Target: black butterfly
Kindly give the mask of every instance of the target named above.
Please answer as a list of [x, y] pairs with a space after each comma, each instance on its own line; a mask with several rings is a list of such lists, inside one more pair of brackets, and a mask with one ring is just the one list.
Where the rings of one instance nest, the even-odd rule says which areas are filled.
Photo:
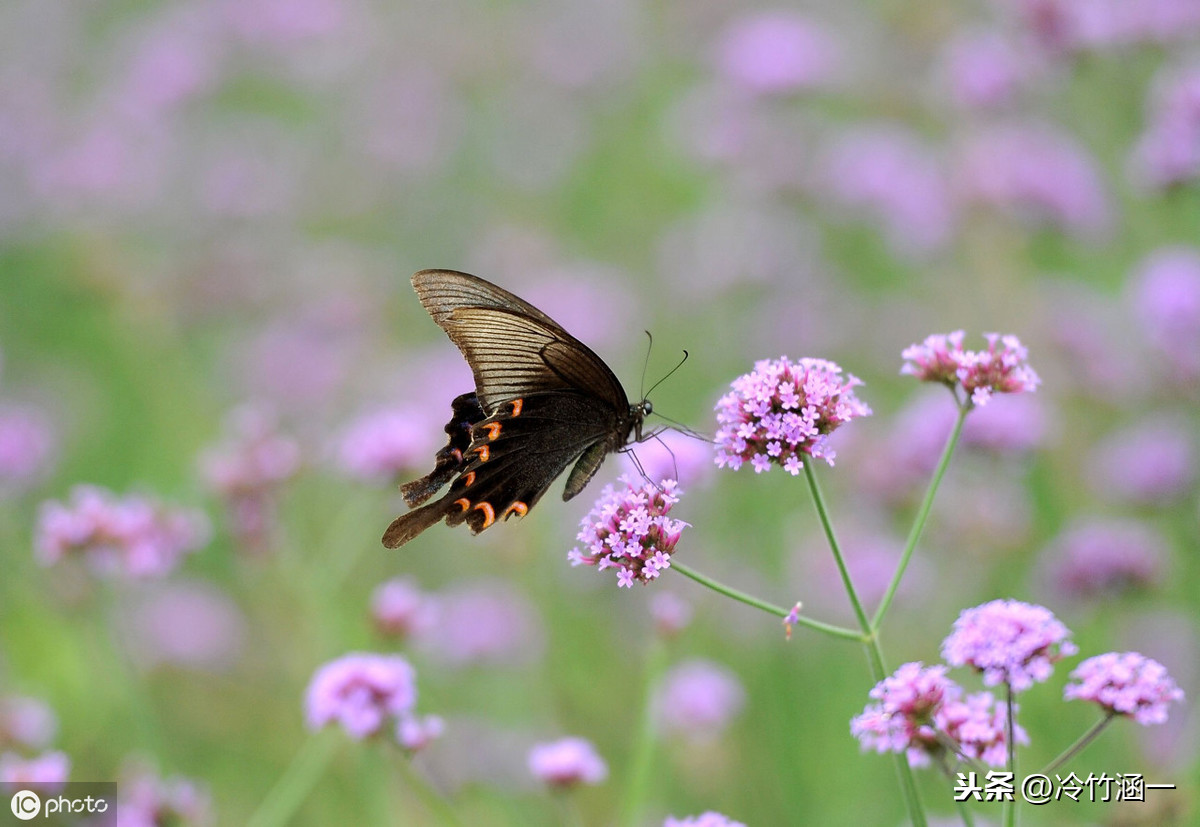
[[[567, 466], [574, 462], [563, 493], [564, 502], [577, 495], [595, 475], [606, 455], [642, 438], [643, 419], [653, 411], [648, 399], [631, 405], [617, 377], [595, 353], [534, 306], [481, 278], [450, 270], [421, 270], [411, 278], [421, 303], [466, 357], [475, 378], [475, 391], [453, 399], [451, 420], [445, 427], [450, 441], [437, 455], [433, 472], [400, 488], [408, 506], [417, 508], [395, 519], [383, 535], [384, 547], [397, 548], [443, 518], [451, 527], [465, 521], [475, 534], [502, 518], [526, 514]], [[422, 504], [453, 478], [449, 491], [435, 502]]]

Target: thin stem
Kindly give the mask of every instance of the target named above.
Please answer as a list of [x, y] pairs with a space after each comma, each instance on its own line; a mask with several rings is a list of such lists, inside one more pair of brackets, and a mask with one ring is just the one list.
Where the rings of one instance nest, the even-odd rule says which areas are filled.
[[[789, 615], [789, 610], [772, 604], [728, 586], [698, 572], [686, 565], [672, 559], [670, 568], [721, 594], [782, 619]], [[837, 637], [864, 643], [863, 634], [854, 630], [818, 621], [801, 615], [795, 618], [795, 624]]]
[[421, 801], [429, 812], [438, 819], [438, 823], [446, 825], [461, 825], [462, 823], [454, 809], [444, 795], [434, 788], [426, 777], [414, 765], [412, 757], [405, 755], [399, 759], [402, 774], [408, 782], [407, 786]]
[[1064, 765], [1093, 741], [1117, 715], [1113, 712], [1109, 712], [1094, 724], [1082, 735], [1047, 766], [1041, 773], [1048, 775]]
[[653, 695], [665, 669], [667, 661], [667, 651], [663, 641], [655, 636], [650, 645], [646, 657], [641, 719], [635, 742], [621, 810], [620, 824], [632, 827], [642, 823], [642, 812], [653, 770], [656, 743], [655, 732], [656, 719], [653, 700]]
[[[810, 490], [823, 529], [834, 557], [861, 630], [859, 638], [863, 643], [875, 683], [882, 681], [888, 672], [878, 637], [870, 622], [854, 587], [835, 534], [830, 516], [810, 460], [803, 465]], [[927, 822], [909, 763], [904, 753], [895, 753], [893, 757], [894, 765], [913, 827], [925, 827]]]
[[892, 602], [930, 514], [935, 496], [944, 476], [961, 435], [965, 419], [972, 407], [969, 400], [959, 403], [959, 412], [952, 432], [945, 445], [907, 539], [906, 544], [896, 571], [872, 620], [870, 628], [874, 633], [881, 627], [882, 621]]
[[[1011, 683], [1005, 683], [1007, 757], [1007, 770], [1013, 781], [1014, 787], [1020, 786], [1016, 774], [1015, 714], [1014, 694]], [[1013, 827], [1016, 823], [1016, 816], [1017, 810], [1015, 793], [1013, 798], [1006, 802], [1004, 810], [1004, 824], [1008, 827]]]
[[266, 795], [259, 807], [247, 822], [247, 827], [274, 827], [290, 823], [294, 814], [325, 770], [341, 743], [337, 733], [325, 732], [307, 738], [281, 777]]

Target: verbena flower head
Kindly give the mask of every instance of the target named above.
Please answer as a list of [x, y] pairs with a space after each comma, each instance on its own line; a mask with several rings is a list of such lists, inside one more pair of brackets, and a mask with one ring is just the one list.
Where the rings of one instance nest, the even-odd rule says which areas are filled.
[[974, 608], [964, 610], [955, 622], [953, 631], [943, 642], [942, 655], [952, 666], [969, 666], [981, 672], [986, 686], [1006, 684], [1016, 693], [1050, 678], [1053, 662], [1077, 652], [1077, 647], [1068, 638], [1071, 632], [1046, 608], [1013, 600], [995, 600]]
[[568, 788], [583, 783], [595, 785], [605, 780], [608, 773], [607, 765], [588, 740], [576, 737], [569, 737], [552, 742], [535, 745], [529, 753], [528, 764], [531, 773], [540, 780], [554, 787]]
[[372, 594], [370, 605], [370, 613], [376, 629], [383, 635], [404, 639], [429, 627], [434, 610], [431, 597], [422, 592], [412, 578], [394, 578], [379, 585]]
[[937, 382], [953, 388], [960, 387], [974, 405], [983, 406], [994, 393], [1014, 393], [1033, 392], [1041, 382], [1039, 376], [1027, 362], [1028, 353], [1016, 336], [991, 333], [985, 334], [988, 344], [985, 351], [966, 351], [962, 346], [964, 333], [960, 330], [949, 334], [931, 334], [923, 343], [911, 345], [901, 353], [905, 362], [900, 373], [913, 375], [921, 381]]
[[5, 406], [0, 408], [0, 497], [25, 490], [45, 476], [55, 457], [57, 445], [57, 435], [43, 413], [31, 408], [19, 408]]
[[337, 723], [355, 740], [378, 734], [390, 718], [402, 719], [409, 715], [416, 702], [417, 693], [414, 670], [405, 658], [395, 655], [385, 655], [369, 653], [352, 653], [325, 664], [314, 674], [306, 693], [306, 716], [309, 727], [315, 731], [331, 723]]
[[509, 582], [498, 580], [484, 580], [464, 583], [442, 592], [425, 596], [430, 607], [430, 618], [413, 629], [413, 642], [423, 654], [443, 667], [458, 668], [484, 664], [512, 667], [534, 662], [542, 655], [545, 625], [535, 605]]
[[1180, 498], [1190, 490], [1196, 477], [1195, 457], [1197, 452], [1191, 424], [1169, 416], [1150, 417], [1143, 414], [1141, 420], [1134, 425], [1109, 434], [1094, 450], [1084, 465], [1090, 487], [1100, 496], [1108, 500], [1123, 500], [1139, 504], [1164, 504]]
[[[1144, 259], [1131, 276], [1131, 296], [1143, 335], [1166, 360], [1165, 373], [1188, 385], [1200, 376], [1200, 247], [1179, 245], [1159, 248]], [[1196, 158], [1196, 172], [1200, 177], [1200, 65], [1198, 65], [1195, 80], [1195, 131], [1192, 141]]]
[[763, 94], [797, 92], [827, 84], [836, 66], [838, 56], [836, 46], [825, 31], [801, 15], [782, 11], [756, 13], [737, 20], [723, 33], [719, 47], [719, 65], [724, 75], [749, 92]]
[[0, 755], [0, 783], [33, 787], [47, 791], [58, 791], [68, 779], [71, 763], [69, 757], [61, 751], [52, 751], [30, 758], [25, 758], [15, 753], [7, 752]]
[[1051, 585], [1059, 592], [1069, 597], [1081, 599], [1092, 599], [1114, 597], [1135, 589], [1150, 587], [1161, 581], [1167, 556], [1166, 542], [1159, 532], [1150, 525], [1128, 519], [1105, 518], [1082, 521], [1073, 524], [1052, 543], [1047, 552], [1046, 575]]
[[668, 816], [663, 823], [663, 827], [747, 827], [744, 823], [736, 821], [720, 813], [713, 811], [707, 811], [699, 815], [682, 818], [676, 818], [672, 816]]
[[57, 719], [51, 707], [41, 700], [30, 697], [12, 695], [0, 697], [0, 750], [11, 748], [34, 750], [46, 747], [53, 738], [58, 726]]
[[949, 699], [958, 699], [962, 690], [945, 675], [947, 667], [940, 665], [925, 667], [919, 662], [910, 662], [903, 665], [873, 688], [868, 694], [878, 702], [866, 705], [863, 713], [851, 720], [851, 734], [859, 739], [864, 749], [874, 749], [878, 752], [906, 752], [911, 766], [928, 765], [930, 755], [941, 750], [932, 723], [934, 713]]
[[567, 555], [572, 565], [591, 565], [601, 569], [615, 568], [619, 587], [631, 587], [634, 582], [649, 583], [670, 566], [670, 557], [687, 523], [667, 516], [673, 505], [679, 501], [680, 493], [676, 481], [667, 479], [657, 484], [647, 481], [636, 485], [628, 476], [622, 476], [617, 486], [607, 485], [590, 512], [582, 520], [577, 540], [585, 546], [582, 551], [578, 546]]
[[132, 578], [161, 577], [173, 570], [184, 555], [200, 548], [208, 541], [210, 530], [208, 520], [202, 512], [165, 505], [151, 498], [133, 495], [121, 498], [99, 487], [82, 485], [73, 488], [69, 502], [48, 501], [41, 506], [36, 533], [36, 549], [39, 562], [46, 566], [53, 565], [68, 556], [84, 557], [91, 568], [101, 575], [117, 575]]
[[1064, 689], [1064, 699], [1081, 699], [1096, 703], [1112, 714], [1124, 715], [1143, 725], [1161, 724], [1167, 720], [1167, 708], [1169, 703], [1183, 700], [1184, 694], [1160, 663], [1135, 652], [1118, 653], [1113, 652], [1096, 656], [1083, 661], [1069, 676], [1079, 682], [1068, 684]]
[[664, 731], [702, 740], [715, 737], [721, 733], [741, 710], [745, 702], [745, 692], [737, 676], [725, 667], [704, 659], [693, 659], [681, 663], [670, 670], [665, 677], [655, 696], [655, 713]]
[[347, 425], [338, 439], [336, 447], [336, 463], [343, 472], [349, 476], [370, 481], [394, 479], [406, 471], [425, 464], [429, 454], [436, 449], [429, 435], [437, 433], [437, 429], [426, 414], [411, 408], [381, 410], [364, 415]]
[[670, 591], [656, 591], [651, 599], [649, 609], [657, 630], [663, 637], [672, 637], [684, 629], [689, 623], [692, 617], [693, 611], [691, 604], [687, 601]]
[[119, 805], [121, 827], [156, 827], [167, 823], [181, 827], [208, 827], [216, 822], [210, 794], [193, 779], [176, 775], [163, 778], [150, 767], [140, 764], [133, 764], [123, 768], [119, 785], [120, 792]]
[[[945, 676], [948, 667], [941, 665], [926, 667], [918, 662], [906, 664], [871, 690], [870, 696], [877, 700], [851, 721], [851, 733], [860, 740], [864, 749], [874, 749], [878, 752], [905, 752], [910, 766], [927, 766], [932, 757], [945, 753], [948, 748], [947, 740], [954, 742], [961, 753], [994, 766], [1003, 765], [1006, 759], [1005, 709], [989, 692], [964, 697], [961, 687]], [[1017, 729], [1017, 741], [1027, 741], [1023, 731]]]
[[424, 748], [443, 734], [445, 727], [444, 720], [438, 715], [428, 715], [420, 717], [408, 715], [400, 719], [396, 731], [397, 742], [407, 751], [411, 753], [416, 752]]
[[827, 360], [804, 358], [794, 363], [785, 356], [777, 360], [759, 360], [753, 371], [734, 380], [731, 391], [717, 402], [716, 465], [736, 470], [748, 460], [758, 473], [768, 470], [772, 464], [779, 465], [793, 475], [799, 475], [804, 456], [825, 459], [831, 466], [836, 455], [828, 445], [828, 436], [843, 423], [871, 413], [870, 408], [855, 396], [853, 389], [863, 383], [851, 374], [843, 375], [840, 366]]

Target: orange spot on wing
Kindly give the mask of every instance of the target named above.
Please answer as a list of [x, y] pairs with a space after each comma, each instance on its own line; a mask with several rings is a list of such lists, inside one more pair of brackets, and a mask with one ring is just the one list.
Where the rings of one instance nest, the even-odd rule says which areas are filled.
[[483, 427], [487, 432], [489, 440], [495, 440], [499, 435], [502, 429], [502, 426], [500, 422], [492, 422]]
[[485, 518], [480, 530], [488, 528], [495, 520], [495, 513], [493, 508], [488, 502], [481, 502], [473, 506], [475, 510], [483, 511]]
[[468, 511], [470, 507], [470, 503], [469, 499], [465, 498], [460, 498], [453, 503], [460, 506], [463, 512]]
[[488, 446], [484, 445], [476, 449], [478, 456], [480, 462], [487, 462], [490, 455], [490, 450]]
[[506, 519], [514, 513], [521, 517], [525, 516], [528, 510], [528, 505], [521, 501], [515, 501], [504, 511], [504, 518]]
[[467, 487], [473, 484], [476, 475], [474, 471], [470, 471], [463, 474], [462, 479], [463, 483], [463, 487]]
[[512, 417], [516, 417], [520, 415], [523, 405], [523, 399], [519, 398], [511, 401], [512, 409]]

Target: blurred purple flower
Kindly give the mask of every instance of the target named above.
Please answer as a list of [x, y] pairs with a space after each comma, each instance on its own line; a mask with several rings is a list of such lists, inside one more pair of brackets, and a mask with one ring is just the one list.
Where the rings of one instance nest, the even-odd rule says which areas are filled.
[[444, 720], [438, 715], [429, 715], [421, 717], [407, 715], [402, 717], [397, 725], [396, 737], [399, 744], [402, 748], [410, 753], [418, 752], [443, 735], [445, 727]]
[[1112, 652], [1087, 659], [1072, 671], [1070, 677], [1080, 682], [1066, 685], [1063, 690], [1065, 700], [1080, 699], [1096, 703], [1110, 714], [1130, 717], [1142, 725], [1163, 724], [1167, 719], [1169, 702], [1182, 702], [1184, 694], [1171, 678], [1162, 664], [1135, 652], [1120, 653]]
[[736, 470], [749, 460], [758, 474], [778, 464], [795, 477], [803, 466], [802, 455], [823, 459], [832, 466], [836, 455], [828, 445], [828, 435], [845, 422], [871, 413], [870, 408], [856, 397], [853, 389], [863, 383], [856, 377], [847, 373], [844, 380], [840, 366], [827, 360], [803, 358], [793, 364], [785, 355], [778, 360], [759, 360], [753, 372], [734, 380], [731, 391], [721, 398], [716, 405], [718, 427], [716, 464]]
[[159, 827], [168, 823], [174, 827], [209, 827], [216, 822], [210, 795], [194, 780], [180, 776], [161, 777], [150, 768], [139, 763], [132, 763], [123, 768], [119, 785], [118, 809], [120, 817], [120, 827]]
[[357, 116], [346, 123], [347, 140], [360, 145], [374, 161], [405, 174], [426, 178], [431, 177], [441, 170], [461, 142], [465, 126], [464, 104], [459, 98], [448, 77], [435, 66], [418, 63], [382, 72], [356, 108]]
[[744, 823], [736, 821], [716, 811], [707, 811], [699, 815], [680, 818], [668, 816], [663, 823], [663, 827], [747, 827]]
[[331, 723], [338, 723], [351, 738], [358, 740], [381, 733], [389, 718], [403, 719], [409, 715], [416, 703], [417, 694], [415, 669], [400, 655], [384, 655], [369, 653], [350, 653], [323, 665], [313, 676], [306, 693], [306, 719], [310, 729], [317, 730]]
[[971, 109], [995, 109], [1010, 105], [1030, 78], [1032, 57], [998, 29], [961, 32], [945, 43], [942, 59], [941, 72], [950, 91], [951, 98], [959, 107]]
[[346, 8], [342, 0], [226, 0], [223, 7], [228, 25], [235, 34], [252, 44], [263, 45], [290, 45], [329, 35], [339, 30], [345, 24]]
[[1200, 178], [1200, 63], [1191, 65], [1166, 69], [1155, 79], [1148, 105], [1147, 125], [1133, 152], [1132, 165], [1134, 174], [1150, 187], [1165, 188]]
[[56, 434], [44, 414], [31, 408], [20, 408], [5, 406], [0, 408], [0, 496], [8, 495], [25, 489], [37, 482], [46, 475], [55, 458], [57, 447]]
[[1025, 393], [1035, 391], [1041, 380], [1027, 361], [1028, 352], [1016, 336], [992, 333], [984, 334], [989, 346], [984, 351], [967, 351], [962, 348], [963, 331], [959, 330], [947, 335], [935, 334], [928, 336], [923, 343], [909, 346], [901, 354], [905, 361], [899, 373], [912, 375], [920, 381], [941, 383], [952, 387], [961, 386], [964, 393], [974, 406], [983, 406], [990, 400], [993, 393]]
[[702, 740], [714, 738], [722, 733], [745, 704], [745, 690], [734, 672], [718, 664], [704, 659], [691, 659], [678, 664], [667, 673], [655, 694], [654, 705], [655, 714], [663, 732], [681, 735], [691, 739]]
[[0, 697], [0, 750], [15, 748], [26, 750], [42, 749], [49, 745], [57, 730], [58, 724], [56, 716], [50, 706], [37, 698], [14, 695]]
[[627, 288], [628, 274], [617, 268], [592, 262], [576, 261], [570, 263], [539, 268], [520, 293], [578, 338], [594, 347], [627, 344], [625, 336], [629, 326], [637, 326], [638, 297]]
[[994, 126], [973, 136], [962, 144], [956, 178], [958, 192], [969, 202], [986, 206], [1038, 223], [1045, 223], [1079, 235], [1099, 237], [1112, 225], [1112, 208], [1099, 170], [1087, 150], [1067, 133], [1045, 124], [1029, 123]]
[[102, 575], [135, 578], [162, 577], [174, 569], [185, 555], [202, 548], [209, 541], [210, 527], [204, 512], [164, 505], [151, 498], [134, 495], [121, 498], [97, 486], [79, 485], [72, 488], [70, 502], [47, 501], [42, 504], [35, 533], [36, 557], [43, 566], [52, 565], [69, 556], [83, 557], [94, 572]]
[[[1166, 372], [1183, 374], [1185, 381], [1200, 378], [1200, 248], [1183, 246], [1159, 248], [1143, 260], [1131, 278], [1130, 290], [1144, 336], [1165, 356], [1170, 366]], [[1198, 73], [1198, 113], [1200, 113], [1200, 73]], [[1200, 147], [1200, 119], [1195, 143]]]
[[51, 751], [32, 758], [24, 758], [14, 753], [8, 752], [0, 754], [0, 783], [32, 787], [50, 792], [57, 792], [68, 779], [71, 763], [67, 755], [60, 751]]
[[676, 479], [683, 485], [691, 486], [712, 475], [714, 446], [705, 440], [669, 428], [653, 439], [639, 444], [630, 452], [623, 454], [621, 460], [628, 474], [643, 474], [650, 479]]
[[235, 410], [227, 417], [222, 441], [204, 450], [199, 459], [201, 474], [207, 486], [223, 500], [230, 518], [234, 535], [251, 548], [262, 548], [268, 544], [271, 526], [274, 522], [277, 492], [282, 483], [294, 476], [300, 465], [300, 448], [296, 441], [279, 433], [276, 418], [262, 410], [247, 406]]
[[570, 788], [582, 783], [592, 785], [599, 784], [607, 778], [608, 768], [591, 743], [583, 738], [569, 737], [552, 742], [535, 745], [531, 750], [528, 757], [529, 770], [537, 778], [553, 787]]
[[1145, 419], [1103, 438], [1084, 464], [1088, 485], [1101, 497], [1143, 504], [1165, 503], [1178, 499], [1189, 490], [1195, 479], [1195, 456], [1194, 427], [1164, 415]]
[[30, 184], [35, 195], [57, 212], [73, 213], [97, 206], [120, 209], [136, 209], [152, 203], [160, 192], [165, 178], [169, 144], [166, 134], [162, 129], [141, 129], [110, 120], [100, 119], [94, 122], [73, 125], [68, 136], [42, 148], [29, 167]]
[[1167, 44], [1176, 41], [1185, 41], [1200, 30], [1200, 5], [1193, 0], [998, 0], [997, 5], [1006, 6], [1014, 10], [1021, 25], [1042, 48], [1053, 54], [1068, 54], [1084, 51], [1106, 51], [1147, 43]]
[[479, 664], [500, 664], [511, 666], [533, 661], [541, 655], [544, 637], [542, 621], [535, 606], [508, 583], [501, 581], [483, 581], [458, 586], [451, 590], [430, 596], [433, 616], [429, 623], [418, 630], [414, 637], [414, 644], [431, 658], [446, 666], [461, 667]]
[[829, 33], [806, 17], [789, 10], [757, 11], [735, 20], [722, 34], [717, 49], [717, 60], [721, 73], [734, 83], [750, 92], [760, 94], [776, 94], [798, 92], [827, 86], [836, 72], [840, 56], [838, 48]]
[[406, 406], [376, 411], [360, 416], [345, 427], [336, 440], [336, 462], [343, 472], [352, 477], [375, 482], [394, 481], [404, 473], [431, 463], [442, 429], [424, 409]]
[[577, 547], [569, 551], [568, 558], [573, 566], [583, 565], [596, 566], [599, 571], [609, 568], [616, 569], [618, 587], [631, 587], [635, 581], [644, 584], [651, 582], [670, 566], [670, 558], [683, 531], [689, 524], [666, 516], [679, 500], [680, 494], [675, 480], [665, 479], [658, 483], [646, 482], [636, 485], [626, 476], [621, 476], [618, 486], [607, 485], [591, 510], [581, 521], [577, 539], [586, 549], [582, 551]]
[[371, 595], [370, 612], [375, 628], [383, 635], [403, 640], [421, 633], [428, 628], [433, 619], [434, 608], [428, 595], [422, 592], [413, 578], [394, 578], [380, 584]]
[[655, 623], [655, 627], [661, 636], [672, 637], [680, 632], [690, 623], [693, 612], [691, 604], [674, 593], [667, 591], [655, 591], [650, 600], [650, 613]]
[[198, 3], [172, 7], [138, 34], [130, 50], [128, 64], [112, 96], [122, 112], [149, 127], [153, 126], [155, 119], [194, 98], [208, 92], [215, 86], [224, 56], [223, 44], [218, 27], [219, 21], [212, 8]]
[[1134, 589], [1151, 587], [1161, 582], [1167, 557], [1166, 542], [1159, 532], [1150, 525], [1131, 520], [1103, 518], [1076, 522], [1056, 538], [1046, 551], [1045, 576], [1057, 591], [1069, 597], [1092, 601], [1115, 597]]
[[217, 586], [200, 580], [180, 581], [176, 580], [135, 596], [121, 611], [121, 625], [133, 659], [148, 669], [165, 664], [218, 672], [229, 669], [240, 654], [246, 631], [246, 619], [230, 596]]
[[994, 686], [1004, 682], [1014, 692], [1020, 692], [1048, 679], [1055, 661], [1079, 651], [1068, 638], [1071, 632], [1046, 608], [1013, 600], [995, 600], [974, 608], [964, 610], [954, 624], [954, 630], [942, 643], [942, 655], [951, 666], [969, 666], [981, 672], [985, 686]]
[[868, 216], [880, 224], [891, 248], [900, 255], [911, 257], [935, 251], [949, 244], [955, 230], [955, 220], [948, 179], [943, 160], [914, 134], [895, 124], [855, 129], [840, 136], [828, 151], [822, 163], [823, 195], [846, 209]]

